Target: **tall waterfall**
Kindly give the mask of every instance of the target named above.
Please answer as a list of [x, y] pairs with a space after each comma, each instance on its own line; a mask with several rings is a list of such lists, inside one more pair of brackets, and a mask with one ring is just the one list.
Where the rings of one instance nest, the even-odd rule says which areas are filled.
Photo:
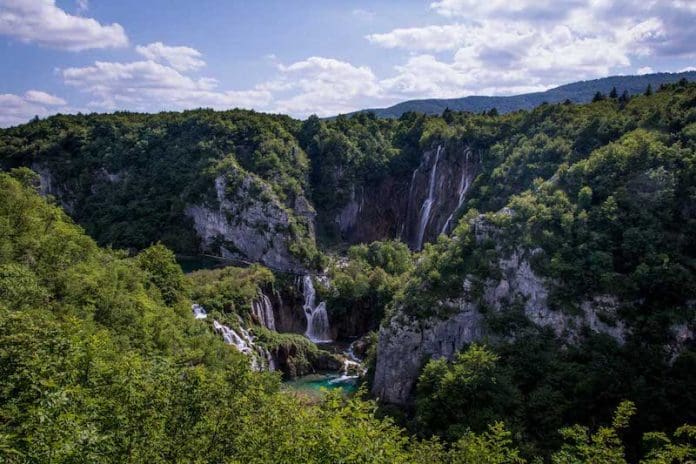
[[303, 307], [307, 323], [307, 328], [305, 334], [309, 339], [316, 343], [331, 342], [330, 328], [325, 301], [315, 305], [316, 293], [310, 274], [303, 277], [303, 285], [304, 303]]
[[434, 201], [435, 185], [436, 181], [437, 167], [441, 150], [441, 145], [438, 145], [435, 160], [432, 168], [428, 186], [428, 196], [423, 203], [420, 211], [419, 226], [416, 245], [416, 249], [420, 250], [422, 247], [425, 231], [429, 221], [432, 207]]
[[259, 299], [252, 302], [252, 312], [258, 322], [270, 330], [275, 330], [275, 323], [273, 309], [270, 299], [265, 294], [261, 293]]
[[465, 166], [462, 172], [462, 176], [459, 184], [458, 191], [458, 203], [456, 207], [448, 217], [441, 231], [441, 234], [446, 234], [453, 218], [455, 213], [460, 209], [464, 202], [468, 190], [470, 185], [471, 177], [469, 171], [469, 163], [470, 149], [467, 148], [465, 154]]

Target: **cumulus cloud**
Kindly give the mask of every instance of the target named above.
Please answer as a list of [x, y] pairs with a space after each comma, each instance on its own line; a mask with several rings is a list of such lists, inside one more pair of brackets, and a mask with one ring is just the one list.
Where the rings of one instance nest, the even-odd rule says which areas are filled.
[[90, 106], [102, 109], [110, 109], [127, 108], [140, 111], [157, 111], [167, 109], [173, 110], [200, 107], [226, 109], [234, 107], [257, 108], [265, 106], [270, 100], [271, 96], [269, 90], [255, 89], [239, 91], [219, 91], [217, 80], [205, 77], [196, 79], [182, 73], [172, 67], [150, 60], [123, 63], [97, 61], [92, 66], [67, 68], [60, 71], [65, 83], [89, 94], [92, 98]]
[[0, 127], [6, 127], [20, 124], [26, 122], [35, 116], [43, 117], [54, 113], [59, 110], [67, 110], [64, 106], [66, 104], [65, 100], [42, 91], [35, 90], [31, 90], [26, 92], [23, 96], [12, 94], [0, 94]]
[[324, 116], [353, 111], [381, 98], [379, 82], [370, 68], [366, 66], [355, 66], [347, 62], [329, 58], [315, 56], [287, 65], [279, 65], [280, 77], [265, 84], [265, 88], [278, 92], [278, 97], [274, 104], [274, 111], [285, 112], [305, 116], [313, 113]]
[[461, 96], [473, 93], [509, 94], [534, 89], [538, 90], [574, 80], [600, 77], [628, 70], [635, 58], [659, 55], [696, 56], [696, 30], [691, 26], [696, 20], [696, 10], [691, 2], [682, 1], [662, 2], [637, 2], [630, 0], [569, 0], [560, 5], [554, 0], [521, 0], [513, 3], [508, 0], [439, 0], [431, 3], [430, 8], [453, 23], [401, 28], [365, 36], [368, 41], [382, 47], [407, 51], [412, 54], [405, 63], [395, 67], [395, 75], [380, 82], [385, 90], [406, 97], [426, 97]]
[[202, 60], [202, 54], [197, 50], [193, 48], [185, 46], [168, 46], [160, 42], [157, 42], [146, 45], [137, 45], [136, 52], [149, 60], [168, 64], [173, 68], [179, 71], [195, 70], [205, 66], [206, 62]]
[[45, 105], [52, 106], [59, 106], [68, 104], [64, 99], [42, 91], [34, 90], [30, 90], [24, 93], [24, 99], [29, 102]]
[[94, 19], [71, 15], [56, 6], [55, 0], [0, 0], [0, 34], [6, 35], [28, 43], [35, 43], [45, 46], [75, 51], [98, 48], [119, 47], [128, 45], [128, 39], [122, 26], [116, 23], [109, 25], [103, 25]]

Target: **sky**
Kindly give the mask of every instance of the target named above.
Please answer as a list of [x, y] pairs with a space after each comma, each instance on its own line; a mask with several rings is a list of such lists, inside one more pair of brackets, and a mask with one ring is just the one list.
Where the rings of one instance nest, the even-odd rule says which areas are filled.
[[417, 98], [448, 98], [472, 95], [509, 95], [542, 90], [570, 82], [619, 74], [639, 74], [696, 69], [696, 0], [375, 0], [371, 1], [331, 0], [0, 0], [0, 126], [6, 127], [55, 113], [182, 110], [201, 107], [226, 109], [238, 107], [303, 117], [313, 114], [328, 116], [364, 108], [385, 107], [400, 101]]

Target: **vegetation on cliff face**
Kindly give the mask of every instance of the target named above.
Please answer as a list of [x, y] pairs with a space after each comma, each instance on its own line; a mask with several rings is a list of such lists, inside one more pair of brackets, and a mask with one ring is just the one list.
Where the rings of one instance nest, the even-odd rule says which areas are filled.
[[[216, 202], [214, 179], [221, 175], [238, 182], [250, 176], [282, 202], [291, 215], [294, 238], [301, 243], [297, 250], [311, 255], [306, 243], [308, 231], [301, 217], [292, 215], [296, 199], [306, 190], [309, 162], [293, 135], [300, 123], [288, 117], [264, 115], [249, 111], [236, 110], [224, 112], [197, 110], [180, 113], [91, 115], [57, 116], [2, 131], [0, 138], [0, 159], [5, 168], [28, 164], [50, 178], [54, 194], [61, 192], [60, 199], [63, 204], [69, 204], [74, 218], [101, 244], [122, 248], [145, 248], [158, 240], [178, 252], [192, 253], [198, 251], [198, 241], [191, 220], [183, 214], [188, 204]], [[228, 185], [228, 191], [234, 193], [234, 185]], [[255, 195], [264, 193], [260, 187]]]

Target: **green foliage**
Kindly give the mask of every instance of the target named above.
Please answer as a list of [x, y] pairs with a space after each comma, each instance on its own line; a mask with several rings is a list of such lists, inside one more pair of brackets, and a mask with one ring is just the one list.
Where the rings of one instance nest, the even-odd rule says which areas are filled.
[[250, 322], [251, 306], [253, 301], [257, 299], [263, 289], [273, 284], [275, 280], [273, 273], [268, 269], [260, 265], [256, 264], [245, 268], [241, 268], [230, 266], [221, 269], [201, 270], [186, 275], [191, 291], [191, 299], [204, 307], [214, 315], [220, 315], [224, 319], [235, 314]]
[[[327, 306], [333, 316], [357, 319], [363, 322], [362, 333], [377, 327], [384, 316], [385, 308], [403, 282], [403, 277], [413, 267], [411, 254], [406, 245], [397, 241], [386, 241], [382, 242], [374, 242], [369, 245], [355, 245], [348, 250], [348, 260], [334, 263], [328, 270], [331, 283], [330, 289], [322, 295], [327, 300]], [[353, 332], [345, 335], [355, 335]]]
[[31, 165], [45, 173], [50, 172], [53, 191], [64, 205], [69, 204], [74, 218], [101, 244], [142, 249], [159, 241], [179, 252], [197, 252], [198, 242], [190, 220], [185, 215], [185, 209], [189, 204], [216, 201], [214, 178], [219, 175], [233, 174], [252, 175], [291, 211], [297, 198], [306, 188], [309, 162], [292, 135], [300, 124], [288, 117], [264, 115], [249, 111], [236, 110], [223, 112], [198, 110], [179, 113], [90, 115], [56, 116], [29, 124], [0, 131], [0, 164], [6, 168]]
[[485, 348], [474, 344], [465, 351], [458, 353], [454, 361], [449, 363], [443, 358], [430, 361], [424, 368], [417, 384], [416, 420], [420, 430], [440, 434], [454, 441], [468, 430], [483, 432], [500, 417], [507, 416], [518, 405], [520, 393], [512, 386], [509, 373], [498, 364], [499, 357]]
[[184, 298], [187, 290], [184, 275], [180, 267], [177, 263], [174, 255], [171, 251], [161, 244], [156, 244], [144, 250], [138, 254], [137, 259], [138, 265], [147, 273], [149, 280], [160, 292], [166, 305], [171, 305]]

